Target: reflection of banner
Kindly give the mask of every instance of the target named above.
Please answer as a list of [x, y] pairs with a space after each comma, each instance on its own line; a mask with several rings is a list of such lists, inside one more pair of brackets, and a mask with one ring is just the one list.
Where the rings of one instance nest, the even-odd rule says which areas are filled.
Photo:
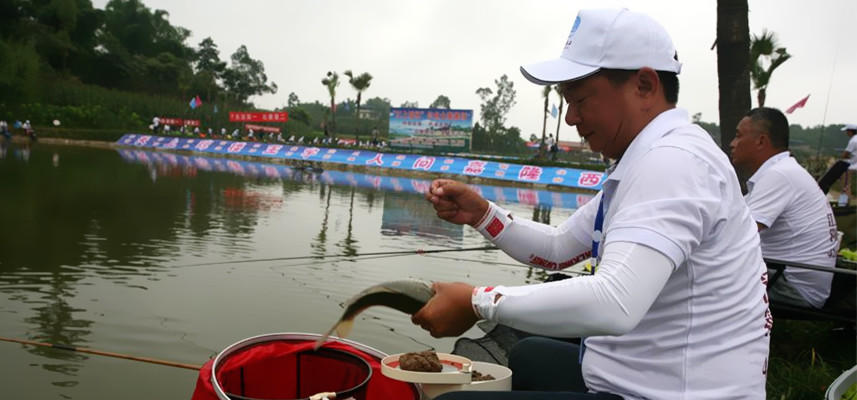
[[300, 146], [219, 140], [214, 140], [203, 149], [198, 148], [202, 139], [194, 138], [180, 138], [133, 134], [126, 134], [116, 142], [120, 145], [154, 148], [199, 151], [208, 153], [266, 157], [338, 163], [360, 166], [373, 166], [403, 170], [413, 170], [450, 174], [464, 175], [482, 178], [599, 190], [605, 176], [603, 172], [566, 168], [533, 166], [481, 160], [475, 160], [458, 157], [434, 156], [425, 156], [414, 154], [381, 153], [367, 150], [335, 149], [310, 146]]
[[259, 125], [249, 124], [245, 124], [245, 129], [252, 129], [256, 131], [278, 133], [282, 130], [278, 127], [274, 127]]
[[472, 110], [431, 109], [411, 108], [391, 108], [389, 119], [390, 147], [397, 147], [433, 149], [456, 152], [468, 151], [470, 147], [472, 127]]
[[229, 112], [229, 122], [288, 122], [288, 113], [284, 111], [279, 111], [277, 112]]
[[[409, 234], [439, 236], [450, 238], [459, 241], [463, 238], [463, 225], [450, 224], [441, 219], [436, 217], [436, 212], [430, 203], [423, 201], [414, 201], [413, 192], [405, 192], [401, 195], [402, 190], [389, 193], [384, 196], [382, 220], [381, 225], [381, 234], [387, 236], [396, 236]], [[408, 179], [400, 179], [405, 181]]]
[[[403, 177], [381, 176], [342, 171], [328, 170], [321, 173], [315, 173], [293, 168], [286, 165], [237, 160], [227, 158], [181, 155], [167, 152], [126, 149], [118, 149], [119, 154], [127, 161], [169, 167], [181, 168], [182, 173], [195, 173], [196, 169], [207, 171], [223, 172], [256, 178], [284, 179], [301, 181], [322, 182], [332, 185], [362, 187], [392, 192], [424, 194], [430, 186], [431, 181], [426, 179], [414, 179]], [[488, 200], [500, 203], [515, 203], [546, 206], [568, 209], [576, 209], [587, 203], [594, 195], [588, 194], [565, 192], [553, 192], [540, 189], [507, 187], [484, 185], [469, 185]], [[183, 167], [192, 167], [192, 171]], [[426, 204], [428, 211], [432, 208]]]

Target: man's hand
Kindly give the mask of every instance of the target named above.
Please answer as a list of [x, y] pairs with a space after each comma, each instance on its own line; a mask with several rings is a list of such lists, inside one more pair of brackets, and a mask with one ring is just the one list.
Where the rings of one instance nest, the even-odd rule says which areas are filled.
[[451, 283], [434, 282], [433, 287], [435, 294], [424, 307], [412, 316], [412, 322], [430, 332], [433, 337], [459, 336], [472, 327], [478, 320], [471, 304], [471, 298], [474, 287], [468, 284], [459, 282]]
[[433, 181], [428, 192], [425, 194], [426, 199], [433, 204], [439, 218], [457, 224], [467, 224], [472, 226], [476, 226], [488, 210], [488, 202], [464, 183], [459, 182], [447, 179], [438, 179]]

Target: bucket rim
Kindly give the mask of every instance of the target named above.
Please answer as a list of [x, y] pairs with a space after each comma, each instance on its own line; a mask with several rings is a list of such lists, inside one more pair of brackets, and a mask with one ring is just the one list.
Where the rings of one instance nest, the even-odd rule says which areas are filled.
[[[223, 389], [217, 379], [216, 373], [220, 364], [230, 355], [247, 347], [262, 343], [283, 340], [301, 340], [314, 341], [323, 336], [319, 334], [297, 332], [283, 332], [275, 333], [261, 334], [240, 340], [227, 347], [216, 356], [213, 362], [211, 369], [210, 381], [213, 389], [219, 400], [232, 400]], [[387, 356], [384, 352], [367, 345], [346, 339], [334, 336], [330, 336], [328, 341], [336, 341], [351, 346], [380, 360]]]

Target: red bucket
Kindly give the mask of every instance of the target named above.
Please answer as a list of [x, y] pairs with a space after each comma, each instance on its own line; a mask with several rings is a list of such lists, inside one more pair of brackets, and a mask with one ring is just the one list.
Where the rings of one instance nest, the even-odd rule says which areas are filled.
[[337, 400], [352, 397], [358, 400], [373, 399], [420, 399], [420, 392], [416, 385], [391, 379], [380, 373], [380, 360], [387, 354], [356, 342], [334, 338], [317, 351], [311, 349], [320, 335], [297, 333], [284, 333], [261, 335], [240, 341], [226, 348], [214, 359], [206, 363], [200, 371], [192, 400], [270, 400], [307, 399], [316, 394], [335, 392]]

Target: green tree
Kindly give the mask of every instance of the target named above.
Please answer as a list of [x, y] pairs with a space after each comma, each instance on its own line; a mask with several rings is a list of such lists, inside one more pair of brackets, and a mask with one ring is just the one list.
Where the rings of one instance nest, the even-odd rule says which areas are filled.
[[787, 52], [786, 47], [780, 47], [775, 34], [764, 29], [762, 34], [758, 36], [754, 34], [750, 42], [750, 76], [755, 87], [758, 91], [757, 96], [758, 106], [763, 107], [765, 103], [767, 89], [769, 85], [772, 74], [776, 69], [791, 57]]
[[46, 67], [45, 72], [55, 71], [66, 75], [79, 68], [79, 62], [92, 54], [95, 44], [96, 31], [101, 23], [101, 11], [93, 9], [90, 0], [48, 0], [34, 1], [6, 0], [0, 6], [0, 26], [0, 36], [13, 41], [32, 42]]
[[169, 14], [163, 10], [157, 10], [153, 12], [138, 0], [111, 0], [104, 9], [104, 23], [99, 29], [97, 35], [97, 45], [94, 51], [98, 58], [90, 65], [90, 72], [85, 75], [86, 80], [110, 87], [176, 95], [186, 91], [193, 73], [192, 66], [194, 51], [184, 43], [191, 33], [184, 28], [171, 25], [168, 20]]
[[298, 97], [295, 92], [290, 92], [288, 96], [287, 104], [289, 108], [293, 107], [297, 107], [300, 102], [299, 98]]
[[402, 108], [418, 108], [419, 106], [417, 101], [405, 101], [399, 106]]
[[278, 87], [273, 81], [269, 85], [263, 62], [252, 58], [249, 53], [245, 45], [241, 45], [231, 56], [231, 66], [224, 71], [223, 78], [224, 84], [229, 94], [239, 103], [246, 103], [249, 97], [266, 93], [276, 94]]
[[195, 80], [198, 84], [199, 88], [206, 93], [206, 101], [213, 101], [214, 97], [219, 91], [218, 81], [222, 79], [223, 74], [226, 69], [226, 63], [220, 60], [218, 47], [210, 37], [208, 37], [199, 43], [199, 48], [196, 53], [196, 71]]
[[0, 39], [0, 60], [4, 60], [0, 64], [0, 105], [5, 102], [16, 103], [23, 103], [35, 97], [38, 88], [39, 78], [39, 56], [32, 44], [7, 43]]
[[226, 62], [220, 60], [219, 51], [211, 37], [207, 37], [199, 43], [199, 48], [196, 53], [196, 70], [199, 72], [209, 72], [215, 79], [226, 70]]
[[339, 77], [337, 73], [332, 71], [328, 71], [325, 78], [322, 79], [321, 83], [326, 86], [330, 97], [330, 105], [331, 125], [335, 127], [335, 104], [336, 87], [340, 84]]
[[151, 11], [140, 0], [110, 0], [105, 8], [105, 17], [104, 32], [113, 35], [128, 53], [152, 57], [164, 52], [170, 53], [176, 57], [189, 59], [194, 51], [183, 43], [190, 35], [190, 31], [184, 28], [171, 25], [168, 20], [169, 12], [162, 10]]
[[382, 115], [388, 115], [392, 106], [391, 100], [387, 98], [373, 97], [375, 98], [368, 99], [365, 104], [366, 108], [374, 110], [378, 112]]
[[450, 101], [450, 99], [446, 96], [444, 95], [440, 95], [430, 104], [429, 108], [438, 108], [449, 109], [451, 108]]
[[516, 92], [514, 88], [514, 83], [504, 74], [499, 79], [495, 79], [496, 91], [486, 87], [477, 89], [476, 93], [482, 101], [480, 108], [480, 119], [483, 127], [489, 135], [501, 134], [506, 120], [506, 116], [511, 109], [516, 103]]
[[729, 145], [734, 137], [734, 132], [738, 122], [750, 110], [750, 102], [749, 51], [749, 36], [748, 7], [747, 0], [718, 0], [717, 5], [717, 40], [716, 38], [719, 90], [719, 108], [720, 126], [725, 128], [721, 129], [720, 146], [724, 152], [729, 153]]
[[297, 106], [293, 106], [288, 108], [289, 118], [291, 120], [299, 121], [309, 126], [311, 122], [311, 118], [308, 112], [302, 108]]
[[368, 109], [373, 110], [377, 116], [376, 124], [375, 128], [379, 129], [381, 132], [386, 134], [389, 128], [389, 115], [392, 107], [391, 100], [387, 98], [376, 97], [368, 99], [365, 103], [365, 108]]
[[355, 77], [351, 70], [346, 70], [343, 74], [349, 77], [349, 82], [353, 88], [357, 91], [356, 104], [357, 111], [358, 116], [359, 114], [361, 103], [362, 92], [366, 90], [370, 85], [372, 79], [372, 75], [367, 72], [365, 72]]

